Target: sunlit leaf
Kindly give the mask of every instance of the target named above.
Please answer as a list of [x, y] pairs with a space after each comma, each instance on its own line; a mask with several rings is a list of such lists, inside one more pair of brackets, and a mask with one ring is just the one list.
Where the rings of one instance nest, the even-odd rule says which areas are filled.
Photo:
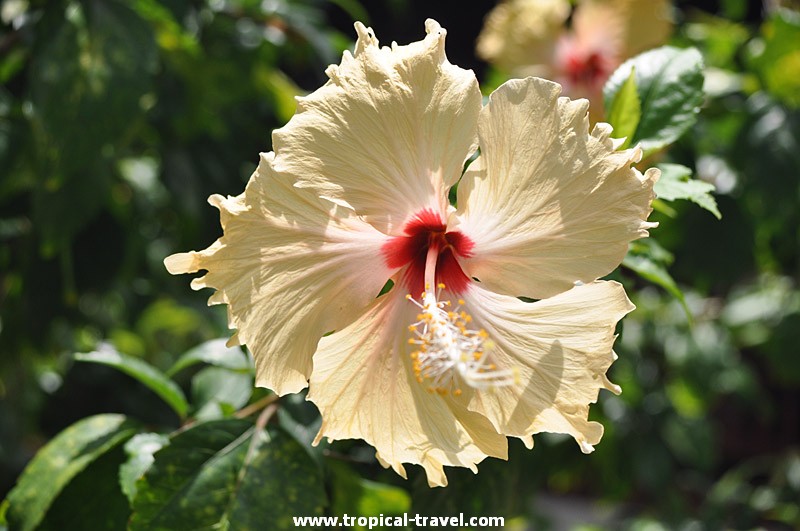
[[130, 530], [221, 529], [294, 529], [293, 515], [320, 515], [326, 500], [319, 469], [299, 444], [280, 429], [263, 429], [246, 420], [228, 419], [199, 424], [173, 437], [170, 444], [155, 454], [155, 461], [137, 486], [138, 493], [134, 501]]
[[116, 446], [133, 436], [137, 426], [123, 415], [103, 414], [86, 418], [68, 427], [42, 448], [26, 468], [8, 497], [9, 503], [7, 518], [11, 529], [26, 531], [36, 529], [56, 499], [69, 483], [91, 463]]
[[283, 122], [287, 121], [294, 115], [296, 108], [296, 102], [295, 98], [302, 95], [303, 91], [287, 76], [277, 69], [265, 67], [258, 69], [258, 76], [263, 83], [269, 88], [275, 102], [275, 109], [278, 119]]
[[722, 218], [715, 199], [711, 194], [716, 188], [713, 184], [691, 178], [692, 170], [680, 164], [662, 163], [657, 166], [661, 171], [661, 176], [654, 189], [659, 199], [669, 201], [683, 199], [691, 201], [713, 214], [718, 219]]
[[80, 353], [74, 355], [76, 360], [107, 365], [115, 368], [131, 376], [149, 388], [164, 400], [182, 419], [188, 411], [188, 403], [179, 386], [163, 373], [151, 365], [140, 359], [131, 357], [118, 352], [111, 347], [107, 345], [98, 351], [84, 354]]
[[626, 138], [625, 142], [619, 147], [622, 149], [628, 147], [640, 121], [641, 117], [641, 104], [636, 85], [635, 68], [632, 68], [628, 77], [615, 94], [609, 94], [611, 100], [606, 100], [607, 104], [607, 112], [608, 122], [614, 127], [614, 136], [617, 138]]
[[609, 102], [620, 91], [631, 75], [631, 70], [635, 71], [636, 85], [641, 105], [641, 117], [631, 140], [630, 145], [641, 144], [646, 154], [662, 149], [676, 140], [694, 124], [700, 106], [703, 101], [703, 63], [701, 54], [693, 48], [683, 50], [672, 47], [664, 46], [641, 54], [627, 61], [614, 72], [604, 87], [604, 99]]
[[126, 442], [124, 449], [129, 459], [119, 468], [119, 482], [123, 492], [131, 504], [136, 496], [136, 482], [141, 479], [154, 460], [153, 454], [170, 443], [166, 435], [155, 433], [139, 433]]
[[193, 415], [199, 419], [207, 420], [224, 416], [228, 412], [232, 412], [247, 404], [253, 389], [253, 375], [249, 373], [236, 372], [225, 368], [215, 367], [207, 367], [196, 374], [192, 380], [192, 399], [194, 411]]
[[215, 339], [203, 343], [183, 354], [176, 362], [165, 374], [171, 376], [190, 366], [200, 363], [204, 363], [237, 371], [246, 372], [252, 372], [253, 368], [252, 363], [239, 347], [226, 347], [226, 339]]

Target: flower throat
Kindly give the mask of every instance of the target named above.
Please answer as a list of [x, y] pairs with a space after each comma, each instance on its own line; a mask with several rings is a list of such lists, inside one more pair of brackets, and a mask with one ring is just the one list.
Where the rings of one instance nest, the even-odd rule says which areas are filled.
[[[415, 321], [408, 328], [412, 335], [408, 343], [417, 347], [410, 353], [414, 375], [419, 383], [428, 385], [428, 391], [444, 395], [451, 393], [456, 397], [462, 394], [462, 384], [479, 389], [510, 385], [516, 382], [516, 370], [499, 370], [491, 358], [494, 345], [485, 330], [471, 328], [472, 317], [463, 309], [466, 303], [463, 299], [458, 299], [458, 305], [453, 307], [450, 300], [442, 300], [441, 295], [446, 290], [456, 294], [466, 291], [469, 281], [456, 260], [456, 255], [469, 256], [473, 243], [459, 232], [447, 233], [443, 224], [436, 225], [424, 224], [423, 217], [419, 216], [414, 220], [421, 222], [406, 228], [407, 238], [400, 243], [412, 248], [410, 264], [403, 277], [404, 287], [413, 287], [421, 280], [423, 287], [419, 302], [409, 293], [405, 297], [420, 309]], [[417, 247], [421, 242], [419, 236], [425, 233], [427, 237], [424, 261], [420, 261], [421, 256]], [[440, 280], [444, 278], [452, 279], [456, 286], [449, 286]]]

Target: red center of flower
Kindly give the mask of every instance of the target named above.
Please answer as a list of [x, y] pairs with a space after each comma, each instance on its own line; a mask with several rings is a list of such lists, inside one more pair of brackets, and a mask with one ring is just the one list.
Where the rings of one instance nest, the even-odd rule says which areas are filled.
[[604, 56], [597, 52], [593, 52], [588, 54], [576, 53], [573, 52], [568, 55], [565, 66], [565, 72], [568, 78], [573, 84], [593, 87], [598, 84], [603, 84], [609, 73], [609, 62]]
[[435, 282], [445, 284], [452, 293], [459, 294], [465, 290], [470, 280], [460, 267], [457, 257], [470, 258], [475, 243], [462, 233], [458, 231], [447, 232], [447, 228], [437, 213], [426, 209], [416, 214], [403, 228], [404, 235], [392, 238], [382, 246], [382, 250], [387, 266], [392, 269], [407, 266], [400, 279], [405, 289], [416, 297], [425, 290], [425, 274], [426, 262], [429, 249], [434, 249], [438, 254], [436, 263]]

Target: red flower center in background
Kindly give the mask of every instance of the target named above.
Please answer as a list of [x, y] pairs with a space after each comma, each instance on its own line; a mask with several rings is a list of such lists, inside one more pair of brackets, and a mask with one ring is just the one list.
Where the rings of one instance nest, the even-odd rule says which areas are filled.
[[609, 60], [600, 53], [594, 52], [587, 54], [574, 51], [568, 54], [564, 68], [565, 73], [570, 82], [575, 85], [582, 85], [592, 87], [601, 86], [607, 78], [610, 73], [610, 69]]
[[450, 292], [458, 294], [465, 290], [470, 280], [460, 267], [457, 257], [470, 258], [475, 243], [462, 233], [458, 231], [447, 232], [446, 225], [437, 213], [426, 209], [416, 214], [403, 228], [404, 236], [393, 237], [383, 245], [382, 250], [387, 266], [394, 269], [408, 265], [400, 280], [404, 288], [415, 297], [420, 295], [425, 290], [425, 271], [427, 255], [430, 248], [435, 248], [438, 253], [435, 276], [435, 282], [445, 284]]

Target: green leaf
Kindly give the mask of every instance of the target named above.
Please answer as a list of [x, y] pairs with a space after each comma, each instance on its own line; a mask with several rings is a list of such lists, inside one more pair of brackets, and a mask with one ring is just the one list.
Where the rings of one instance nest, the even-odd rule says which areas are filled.
[[291, 79], [278, 69], [263, 66], [257, 70], [258, 78], [270, 91], [274, 99], [276, 115], [281, 122], [286, 122], [295, 115], [296, 105], [296, 97], [303, 95], [303, 92]]
[[122, 415], [112, 414], [103, 414], [86, 418], [65, 429], [40, 450], [26, 468], [8, 497], [9, 505], [7, 516], [10, 528], [25, 531], [37, 528], [56, 499], [69, 483], [91, 463], [110, 450], [132, 436], [136, 430], [135, 424]]
[[124, 463], [125, 453], [121, 445], [117, 445], [90, 464], [68, 484], [56, 499], [36, 531], [118, 531], [126, 528], [130, 513], [129, 503], [122, 491], [118, 479], [120, 466]]
[[639, 254], [633, 254], [629, 252], [623, 260], [622, 265], [635, 272], [643, 278], [663, 288], [680, 302], [689, 320], [692, 321], [692, 314], [687, 304], [683, 293], [678, 286], [665, 267], [647, 255]]
[[613, 126], [615, 138], [627, 138], [619, 149], [623, 149], [629, 146], [641, 118], [641, 102], [637, 90], [635, 72], [635, 68], [632, 68], [628, 77], [615, 94], [611, 95], [611, 102], [607, 109], [608, 122]]
[[[411, 511], [411, 497], [407, 491], [398, 487], [364, 479], [343, 463], [334, 461], [329, 459], [327, 462], [331, 477], [332, 487], [332, 500], [331, 505], [333, 513], [337, 515], [354, 514], [362, 516], [399, 515]], [[365, 529], [363, 526], [356, 529]]]
[[149, 388], [165, 401], [181, 418], [185, 417], [188, 410], [188, 404], [183, 393], [178, 385], [163, 373], [151, 365], [139, 359], [128, 356], [118, 352], [106, 344], [100, 351], [83, 354], [75, 354], [75, 360], [103, 364], [113, 367], [131, 376]]
[[609, 109], [615, 95], [619, 93], [634, 71], [637, 90], [641, 105], [641, 117], [631, 140], [630, 145], [640, 144], [647, 155], [663, 148], [675, 141], [695, 123], [699, 107], [703, 101], [703, 66], [702, 57], [696, 49], [692, 48], [682, 50], [673, 47], [665, 46], [641, 54], [627, 61], [614, 72], [604, 87], [604, 98]]
[[253, 391], [253, 376], [249, 373], [235, 372], [224, 368], [214, 367], [207, 367], [195, 375], [192, 380], [192, 394], [195, 411], [194, 416], [199, 419], [208, 420], [224, 416], [230, 412], [236, 411], [247, 403]]
[[121, 488], [131, 504], [137, 493], [136, 482], [141, 479], [154, 460], [153, 454], [170, 443], [168, 437], [162, 434], [154, 433], [140, 433], [128, 440], [124, 448], [129, 458], [119, 469], [119, 480]]
[[176, 362], [165, 374], [172, 376], [184, 369], [199, 363], [204, 363], [241, 372], [254, 372], [253, 366], [247, 355], [243, 353], [239, 347], [227, 348], [225, 339], [214, 339], [201, 344], [182, 355]]
[[329, 446], [329, 442], [325, 438], [314, 446], [314, 441], [322, 423], [322, 419], [316, 407], [305, 399], [306, 393], [302, 392], [282, 397], [280, 402], [281, 406], [277, 412], [278, 422], [281, 428], [294, 437], [318, 464], [322, 464], [324, 455]]
[[150, 531], [184, 529], [294, 529], [292, 515], [320, 515], [326, 500], [320, 471], [302, 447], [286, 433], [276, 428], [264, 429], [245, 420], [228, 419], [202, 423], [176, 435], [170, 444], [155, 454], [155, 461], [137, 486], [138, 492], [133, 504], [133, 513], [129, 529]]
[[0, 58], [0, 84], [6, 84], [19, 72], [24, 68], [29, 55], [28, 50], [19, 48], [6, 51], [4, 57]]
[[711, 194], [716, 188], [713, 184], [691, 178], [692, 170], [680, 164], [662, 163], [657, 166], [661, 171], [661, 176], [654, 189], [659, 199], [669, 201], [683, 199], [691, 201], [713, 214], [718, 219], [722, 218], [715, 199]]

